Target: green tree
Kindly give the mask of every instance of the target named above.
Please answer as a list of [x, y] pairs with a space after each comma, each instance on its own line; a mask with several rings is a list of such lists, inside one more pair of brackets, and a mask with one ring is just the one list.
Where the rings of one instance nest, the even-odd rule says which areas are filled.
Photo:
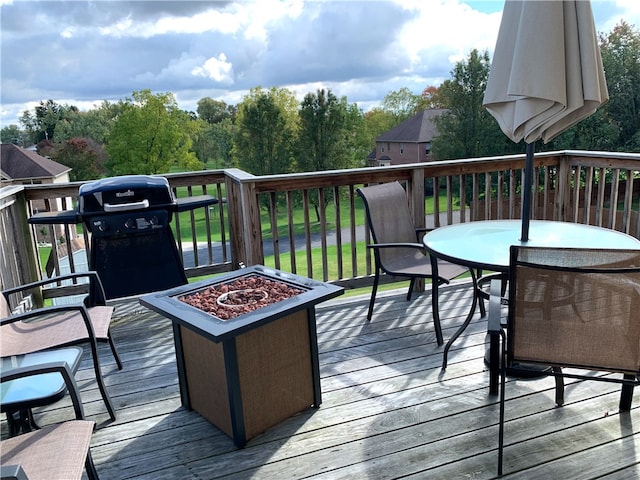
[[232, 149], [232, 156], [235, 164], [241, 168], [256, 175], [280, 174], [294, 171], [294, 163], [293, 150], [297, 127], [297, 102], [293, 94], [285, 89], [278, 89], [274, 87], [268, 90], [257, 87], [250, 92], [239, 106], [235, 122], [236, 128], [234, 145]]
[[25, 109], [19, 120], [29, 137], [31, 143], [37, 144], [43, 141], [53, 141], [55, 128], [58, 123], [75, 115], [78, 111], [77, 106], [61, 105], [50, 99], [46, 101], [42, 101], [34, 109], [34, 114]]
[[421, 96], [413, 94], [408, 88], [404, 87], [399, 90], [390, 92], [385, 96], [382, 102], [382, 109], [392, 114], [396, 121], [396, 125], [406, 120], [421, 110]]
[[431, 155], [436, 159], [469, 158], [504, 154], [524, 150], [523, 146], [511, 142], [501, 131], [498, 125], [482, 104], [490, 67], [488, 52], [480, 53], [475, 49], [470, 52], [466, 61], [458, 62], [452, 71], [452, 78], [443, 82], [438, 92], [437, 99], [448, 111], [433, 119], [440, 134], [433, 139]]
[[392, 128], [397, 125], [397, 121], [394, 115], [390, 112], [381, 108], [374, 108], [364, 114], [364, 127], [365, 135], [368, 139], [368, 145], [367, 154], [371, 152], [375, 147], [375, 140], [381, 135]]
[[106, 145], [111, 129], [115, 120], [122, 110], [123, 102], [113, 103], [104, 100], [100, 106], [86, 111], [76, 112], [57, 122], [55, 129], [53, 138], [54, 142], [60, 144], [72, 138], [88, 138], [101, 145]]
[[200, 127], [194, 139], [194, 150], [199, 160], [211, 168], [228, 168], [232, 166], [231, 150], [233, 145], [235, 126], [230, 118], [226, 118], [216, 123], [210, 124], [201, 119], [196, 120], [200, 123]]
[[300, 171], [321, 171], [333, 169], [346, 168], [349, 164], [349, 158], [344, 149], [345, 145], [345, 138], [351, 133], [347, 129], [347, 107], [346, 98], [339, 99], [329, 90], [320, 89], [315, 94], [309, 93], [304, 97], [299, 110], [300, 127], [298, 132], [297, 151], [298, 166]]
[[345, 168], [355, 168], [367, 166], [366, 159], [372, 149], [372, 143], [375, 145], [369, 133], [366, 125], [365, 116], [361, 109], [355, 103], [347, 104], [345, 134], [342, 140], [342, 149], [345, 156]]
[[600, 38], [601, 53], [606, 76], [610, 99], [603, 107], [608, 118], [619, 130], [619, 138], [618, 142], [621, 149], [628, 151], [640, 151], [639, 133], [640, 129], [640, 31], [622, 20], [609, 34]]
[[133, 99], [127, 99], [122, 106], [122, 112], [115, 121], [108, 139], [107, 151], [109, 155], [108, 168], [111, 175], [136, 174], [149, 174], [168, 173], [172, 167], [177, 166], [187, 170], [201, 169], [202, 165], [191, 150], [192, 144], [192, 136], [196, 134], [198, 123], [191, 120], [187, 114], [178, 108], [173, 94], [169, 93], [152, 94], [150, 90], [133, 92]]
[[205, 97], [198, 101], [197, 106], [197, 113], [199, 118], [210, 124], [215, 124], [227, 119], [233, 120], [236, 111], [235, 106], [231, 106], [222, 101], [213, 99], [209, 97]]
[[23, 147], [27, 146], [28, 139], [26, 133], [20, 129], [18, 125], [12, 124], [0, 129], [0, 141], [3, 143], [11, 143]]

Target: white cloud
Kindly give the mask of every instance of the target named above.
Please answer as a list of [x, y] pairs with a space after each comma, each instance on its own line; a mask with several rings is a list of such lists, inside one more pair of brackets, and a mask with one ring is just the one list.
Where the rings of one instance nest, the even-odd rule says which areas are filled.
[[192, 70], [192, 75], [211, 79], [219, 83], [223, 83], [229, 85], [233, 85], [233, 68], [232, 64], [228, 62], [225, 54], [221, 53], [218, 57], [212, 57], [206, 60], [202, 65], [197, 67]]

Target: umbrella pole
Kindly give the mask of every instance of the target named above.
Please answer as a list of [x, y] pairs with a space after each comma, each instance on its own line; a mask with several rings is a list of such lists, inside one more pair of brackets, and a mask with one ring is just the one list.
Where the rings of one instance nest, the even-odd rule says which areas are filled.
[[526, 243], [529, 239], [529, 226], [531, 214], [531, 206], [533, 167], [534, 147], [535, 142], [530, 143], [526, 143], [525, 175], [523, 191], [522, 218], [521, 241]]

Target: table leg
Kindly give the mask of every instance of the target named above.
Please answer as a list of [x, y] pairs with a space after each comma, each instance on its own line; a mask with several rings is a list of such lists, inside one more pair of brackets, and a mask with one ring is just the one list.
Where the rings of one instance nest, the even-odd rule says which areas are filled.
[[443, 357], [442, 369], [446, 369], [447, 365], [448, 356], [448, 352], [451, 347], [455, 341], [462, 333], [467, 327], [471, 321], [475, 313], [476, 308], [478, 301], [478, 290], [477, 279], [473, 269], [470, 269], [471, 274], [473, 283], [473, 296], [472, 305], [468, 314], [464, 322], [449, 340], [445, 346], [444, 350]]
[[7, 411], [6, 415], [9, 433], [9, 436], [12, 437], [22, 433], [26, 433], [40, 429], [36, 422], [31, 409], [27, 408], [28, 409], [22, 409], [15, 411]]

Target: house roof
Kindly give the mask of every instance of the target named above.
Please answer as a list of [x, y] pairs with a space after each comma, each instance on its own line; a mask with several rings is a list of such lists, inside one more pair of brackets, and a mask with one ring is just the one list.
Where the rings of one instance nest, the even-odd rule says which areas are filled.
[[429, 109], [418, 113], [404, 122], [384, 133], [376, 139], [376, 142], [392, 142], [421, 143], [430, 142], [438, 133], [437, 129], [433, 121], [433, 118], [442, 114], [448, 110], [444, 109]]
[[0, 160], [0, 173], [3, 179], [10, 180], [18, 180], [38, 178], [54, 178], [71, 170], [70, 168], [38, 154], [32, 151], [25, 149], [13, 144], [6, 144], [0, 144], [1, 153]]

